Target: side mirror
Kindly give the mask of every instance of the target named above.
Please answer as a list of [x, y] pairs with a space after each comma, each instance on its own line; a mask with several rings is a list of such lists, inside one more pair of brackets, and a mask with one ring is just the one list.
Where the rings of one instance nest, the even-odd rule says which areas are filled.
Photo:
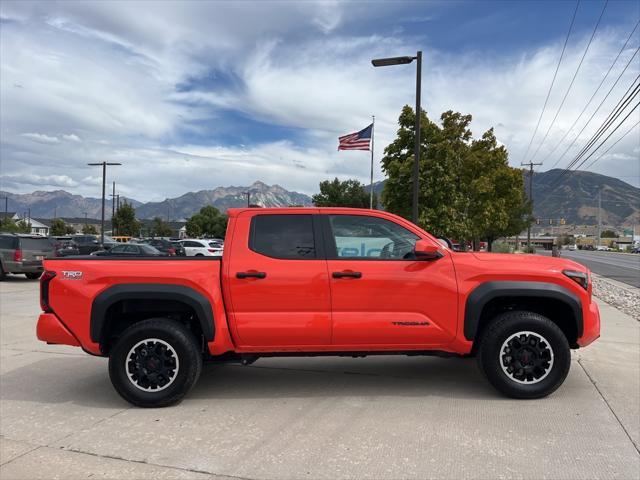
[[419, 260], [434, 261], [444, 256], [440, 251], [438, 246], [430, 244], [430, 243], [424, 240], [418, 240], [415, 245], [414, 251], [416, 259]]

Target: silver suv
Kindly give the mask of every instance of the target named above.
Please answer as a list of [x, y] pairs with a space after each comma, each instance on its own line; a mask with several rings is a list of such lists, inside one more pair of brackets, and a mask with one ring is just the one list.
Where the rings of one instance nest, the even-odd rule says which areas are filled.
[[28, 279], [38, 279], [43, 272], [42, 259], [54, 256], [54, 247], [48, 238], [34, 235], [3, 233], [0, 236], [0, 281], [9, 273], [25, 274]]

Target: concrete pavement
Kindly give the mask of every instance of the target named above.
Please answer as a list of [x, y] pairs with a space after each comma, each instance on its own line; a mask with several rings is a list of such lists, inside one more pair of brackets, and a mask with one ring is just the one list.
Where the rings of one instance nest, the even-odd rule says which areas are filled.
[[0, 286], [0, 478], [249, 478], [254, 479], [457, 478], [640, 478], [640, 323], [602, 303], [603, 335], [594, 345], [574, 353], [571, 371], [564, 385], [548, 399], [529, 401], [507, 400], [493, 391], [479, 373], [473, 360], [408, 357], [262, 359], [251, 366], [206, 366], [199, 383], [183, 403], [173, 408], [150, 410], [132, 408], [114, 392], [108, 380], [106, 360], [86, 355], [76, 348], [44, 345], [35, 339], [34, 327], [38, 312], [37, 283], [14, 277]]

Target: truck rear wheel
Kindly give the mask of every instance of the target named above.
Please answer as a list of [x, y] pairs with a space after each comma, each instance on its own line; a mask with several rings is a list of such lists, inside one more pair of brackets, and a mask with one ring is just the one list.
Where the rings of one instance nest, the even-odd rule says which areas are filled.
[[521, 399], [531, 399], [544, 397], [554, 392], [564, 381], [570, 369], [571, 359], [569, 344], [562, 330], [548, 318], [533, 312], [523, 311], [511, 311], [500, 315], [488, 326], [482, 336], [477, 358], [480, 368], [491, 384], [499, 391], [509, 397]]
[[179, 402], [195, 384], [200, 375], [202, 367], [202, 356], [195, 337], [185, 326], [173, 320], [162, 318], [153, 318], [136, 323], [123, 332], [111, 352], [109, 359], [109, 375], [114, 388], [125, 400], [139, 407], [165, 407]]

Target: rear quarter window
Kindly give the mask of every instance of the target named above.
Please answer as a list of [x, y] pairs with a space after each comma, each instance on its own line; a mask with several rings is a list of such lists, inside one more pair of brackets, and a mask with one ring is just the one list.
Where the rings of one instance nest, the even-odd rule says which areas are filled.
[[0, 236], [0, 249], [15, 249], [17, 246], [17, 239], [16, 237], [8, 236]]
[[304, 260], [317, 258], [315, 241], [313, 228], [312, 215], [302, 214], [279, 215], [257, 215], [252, 218], [250, 236], [250, 249], [266, 256], [282, 259], [297, 259]]

